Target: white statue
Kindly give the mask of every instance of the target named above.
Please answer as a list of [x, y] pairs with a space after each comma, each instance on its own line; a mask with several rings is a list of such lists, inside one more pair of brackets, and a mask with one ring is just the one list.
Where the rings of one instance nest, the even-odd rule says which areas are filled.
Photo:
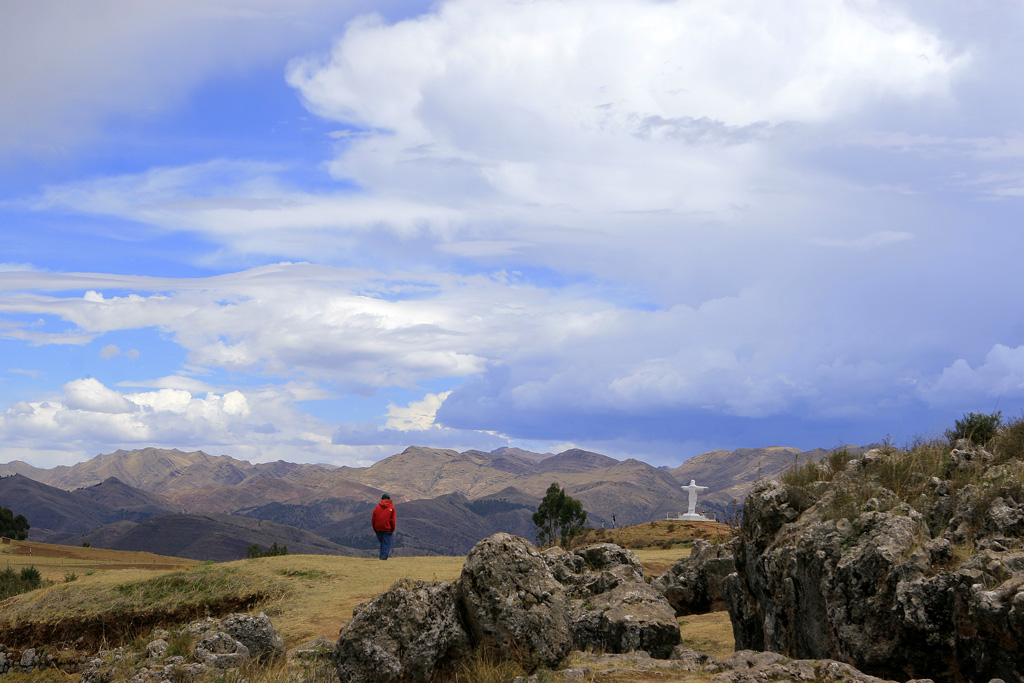
[[680, 487], [688, 493], [688, 509], [686, 514], [679, 517], [679, 519], [686, 520], [705, 520], [705, 517], [696, 513], [696, 501], [697, 493], [708, 489], [708, 487], [696, 485], [694, 479], [691, 479], [689, 485]]

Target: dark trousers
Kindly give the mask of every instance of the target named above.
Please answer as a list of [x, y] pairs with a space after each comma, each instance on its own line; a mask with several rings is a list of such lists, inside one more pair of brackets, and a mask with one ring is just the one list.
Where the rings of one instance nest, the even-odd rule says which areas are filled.
[[376, 531], [376, 535], [380, 544], [379, 560], [387, 560], [391, 550], [393, 533], [388, 531]]

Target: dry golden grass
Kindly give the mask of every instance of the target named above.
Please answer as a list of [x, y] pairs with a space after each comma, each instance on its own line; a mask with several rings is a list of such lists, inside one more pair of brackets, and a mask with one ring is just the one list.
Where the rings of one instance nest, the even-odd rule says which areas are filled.
[[397, 580], [405, 577], [424, 580], [453, 581], [458, 578], [465, 558], [440, 556], [420, 557], [393, 557], [386, 561], [374, 559], [330, 556], [294, 555], [240, 561], [227, 564], [241, 566], [248, 573], [287, 583], [282, 595], [263, 606], [289, 647], [320, 637], [335, 639], [341, 626], [350, 619], [355, 605], [369, 600], [388, 588]]
[[679, 559], [690, 556], [691, 548], [686, 546], [678, 546], [667, 550], [658, 548], [637, 549], [633, 551], [639, 558], [644, 569], [646, 577], [650, 580], [665, 572]]
[[706, 614], [685, 616], [679, 618], [680, 630], [684, 645], [692, 649], [721, 659], [731, 655], [735, 650], [735, 644], [731, 622], [728, 612], [720, 611]]
[[61, 582], [68, 574], [73, 573], [80, 577], [89, 572], [102, 572], [117, 569], [173, 570], [190, 568], [202, 564], [194, 560], [157, 555], [146, 552], [130, 552], [12, 540], [8, 543], [0, 544], [0, 569], [9, 567], [17, 572], [25, 567], [34, 566], [45, 580]]
[[727, 525], [716, 522], [703, 522], [660, 520], [614, 529], [603, 529], [589, 530], [573, 540], [575, 546], [598, 542], [610, 542], [634, 550], [644, 548], [662, 547], [667, 548], [692, 543], [693, 539], [716, 540], [727, 540], [731, 534], [731, 530]]

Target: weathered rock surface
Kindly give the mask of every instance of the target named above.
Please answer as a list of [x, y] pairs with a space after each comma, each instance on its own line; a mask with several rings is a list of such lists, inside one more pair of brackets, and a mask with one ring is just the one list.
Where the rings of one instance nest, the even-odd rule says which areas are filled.
[[620, 585], [628, 583], [644, 583], [643, 569], [639, 559], [632, 551], [613, 544], [601, 543], [584, 546], [570, 552], [556, 546], [545, 550], [541, 555], [556, 580], [563, 585], [568, 598], [583, 598], [609, 591]]
[[476, 644], [495, 648], [530, 665], [556, 666], [568, 653], [572, 644], [568, 618], [568, 603], [563, 586], [553, 576], [544, 560], [534, 546], [524, 539], [500, 532], [481, 541], [470, 551], [462, 570], [457, 589], [460, 609], [467, 631]]
[[680, 641], [679, 627], [672, 609], [661, 595], [644, 582], [622, 584], [607, 592], [599, 594], [588, 600], [574, 600], [571, 606], [573, 643], [576, 648], [582, 650], [598, 650], [610, 653], [644, 651], [655, 658], [668, 658]]
[[726, 577], [735, 570], [734, 553], [734, 542], [713, 545], [704, 540], [696, 539], [689, 557], [678, 559], [671, 568], [653, 580], [651, 586], [666, 598], [678, 616], [725, 610], [725, 602], [722, 592], [722, 584]]
[[948, 469], [957, 479], [927, 481], [911, 505], [880, 483], [914, 475], [891, 456], [874, 451], [854, 461], [830, 483], [818, 482], [800, 487], [768, 482], [746, 498], [742, 538], [736, 546], [736, 572], [724, 581], [724, 591], [738, 648], [775, 651], [793, 658], [843, 660], [870, 674], [900, 680], [928, 677], [940, 682], [1020, 680], [1024, 662], [1024, 580], [1024, 489], [1020, 477], [1022, 463], [993, 464], [992, 454], [955, 448]]
[[430, 582], [402, 579], [372, 601], [358, 607], [353, 619], [342, 630], [334, 651], [338, 674], [341, 681], [408, 682], [426, 682], [431, 680], [435, 673], [465, 654], [469, 647], [469, 639], [460, 622], [456, 608], [454, 586], [443, 582]]
[[268, 661], [284, 655], [285, 651], [284, 642], [276, 630], [268, 616], [261, 612], [255, 616], [240, 613], [227, 616], [222, 620], [222, 630], [246, 646], [252, 656], [262, 661]]
[[765, 681], [813, 681], [817, 683], [894, 683], [896, 682], [868, 675], [847, 664], [832, 660], [792, 660], [773, 652], [757, 652], [747, 650], [737, 652], [720, 662], [718, 667], [724, 670], [709, 679], [715, 683], [761, 683]]

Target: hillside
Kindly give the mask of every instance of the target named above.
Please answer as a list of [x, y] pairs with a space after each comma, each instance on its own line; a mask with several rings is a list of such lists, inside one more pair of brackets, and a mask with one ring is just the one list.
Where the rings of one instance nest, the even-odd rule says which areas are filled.
[[31, 526], [30, 533], [31, 540], [45, 540], [60, 534], [83, 532], [99, 526], [123, 520], [141, 522], [154, 517], [179, 511], [177, 507], [153, 495], [131, 488], [113, 478], [89, 488], [69, 492], [17, 474], [0, 479], [0, 499], [6, 507], [17, 510], [27, 518]]
[[293, 527], [272, 522], [233, 515], [197, 515], [179, 514], [155, 518], [140, 524], [121, 523], [100, 527], [83, 534], [57, 536], [54, 541], [69, 545], [80, 545], [84, 542], [114, 550], [140, 551], [198, 560], [229, 561], [245, 558], [249, 545], [258, 544], [265, 550], [274, 543], [288, 547], [289, 552], [295, 554], [321, 554], [355, 556], [368, 554], [335, 543], [313, 533]]

